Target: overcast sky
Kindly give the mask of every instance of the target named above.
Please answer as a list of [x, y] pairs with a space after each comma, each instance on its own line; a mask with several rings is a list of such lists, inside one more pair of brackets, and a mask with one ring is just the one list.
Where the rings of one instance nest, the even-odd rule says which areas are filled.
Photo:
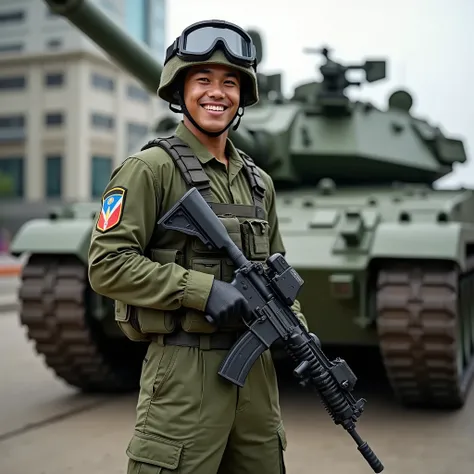
[[469, 164], [455, 166], [453, 174], [437, 182], [441, 187], [464, 185], [474, 187], [474, 31], [474, 0], [398, 0], [394, 2], [383, 2], [379, 0], [293, 0], [289, 2], [264, 0], [241, 0], [237, 1], [207, 0], [167, 0], [167, 44], [171, 43], [187, 25], [200, 20], [214, 18], [231, 21], [245, 28], [260, 29], [263, 38], [265, 51], [260, 68], [262, 72], [283, 72], [283, 85], [286, 95], [298, 84], [319, 77], [320, 58], [302, 53], [303, 47], [320, 47], [326, 44], [333, 48], [335, 58], [342, 61], [360, 62], [369, 56], [388, 58], [388, 79], [372, 85], [351, 89], [350, 96], [372, 100], [377, 105], [384, 106], [391, 91], [403, 86], [414, 95], [413, 111], [440, 126], [443, 131], [464, 138]]

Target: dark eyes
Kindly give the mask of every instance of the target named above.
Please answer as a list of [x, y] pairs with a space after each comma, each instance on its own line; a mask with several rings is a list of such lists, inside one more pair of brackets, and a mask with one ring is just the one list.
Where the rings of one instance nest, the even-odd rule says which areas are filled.
[[[205, 83], [210, 83], [209, 79], [205, 77], [198, 77], [197, 80], [198, 82]], [[231, 79], [229, 79], [225, 81], [225, 84], [230, 85], [237, 85], [235, 81]]]

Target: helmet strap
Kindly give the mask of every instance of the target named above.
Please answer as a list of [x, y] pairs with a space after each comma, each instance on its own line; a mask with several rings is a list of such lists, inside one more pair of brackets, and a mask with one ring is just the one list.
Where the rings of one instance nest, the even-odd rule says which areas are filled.
[[240, 124], [241, 118], [244, 114], [244, 107], [240, 105], [238, 111], [236, 115], [233, 120], [235, 119], [235, 117], [238, 117], [236, 124], [233, 126], [232, 130], [236, 131], [238, 128]]
[[233, 130], [237, 130], [237, 129], [240, 124], [240, 120], [244, 113], [244, 108], [240, 106], [237, 112], [232, 119], [225, 128], [217, 132], [211, 132], [204, 129], [197, 123], [191, 115], [186, 106], [182, 97], [181, 92], [176, 92], [175, 95], [181, 109], [174, 108], [173, 104], [169, 103], [169, 108], [172, 112], [176, 113], [180, 113], [184, 114], [197, 129], [204, 134], [211, 137], [218, 137], [227, 130], [233, 124], [234, 120], [238, 117], [237, 123], [234, 125]]

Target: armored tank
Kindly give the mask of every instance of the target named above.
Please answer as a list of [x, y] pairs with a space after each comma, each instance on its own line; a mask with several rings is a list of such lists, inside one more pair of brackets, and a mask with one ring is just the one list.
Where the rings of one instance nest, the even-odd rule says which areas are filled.
[[[311, 330], [325, 343], [378, 347], [395, 395], [401, 404], [447, 408], [462, 408], [470, 387], [474, 369], [474, 322], [472, 299], [474, 280], [474, 196], [471, 190], [435, 190], [433, 182], [452, 171], [453, 164], [467, 161], [463, 142], [442, 132], [439, 127], [411, 113], [412, 97], [405, 89], [393, 92], [384, 108], [348, 98], [347, 87], [361, 85], [348, 79], [349, 70], [360, 70], [368, 83], [386, 78], [385, 60], [368, 60], [358, 65], [344, 65], [335, 61], [327, 48], [315, 51], [322, 55], [321, 79], [296, 86], [291, 98], [282, 97], [280, 74], [259, 75], [261, 103], [246, 110], [239, 129], [230, 133], [234, 142], [272, 176], [277, 192], [277, 211], [289, 262], [306, 281], [299, 297]], [[90, 234], [98, 203], [67, 208], [67, 213], [53, 213], [49, 219], [31, 221], [21, 228], [12, 245], [14, 254], [29, 253], [20, 292], [22, 321], [48, 365], [67, 382], [84, 390], [117, 391], [136, 388], [144, 345], [127, 341], [113, 322], [113, 302], [94, 293], [88, 284], [86, 263]], [[147, 51], [86, 0], [46, 0], [52, 10], [66, 18], [107, 52], [122, 68], [137, 77], [149, 91], [156, 93], [162, 67]], [[154, 126], [154, 136], [171, 134], [178, 118], [171, 115]], [[261, 55], [263, 49], [258, 32], [252, 32]]]

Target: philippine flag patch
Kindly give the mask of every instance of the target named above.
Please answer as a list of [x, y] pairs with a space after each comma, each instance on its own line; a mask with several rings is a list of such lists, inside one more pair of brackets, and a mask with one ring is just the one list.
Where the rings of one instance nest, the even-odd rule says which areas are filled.
[[96, 228], [101, 232], [105, 232], [117, 226], [120, 222], [122, 215], [125, 201], [126, 189], [122, 187], [114, 187], [103, 196], [101, 212], [97, 222]]

